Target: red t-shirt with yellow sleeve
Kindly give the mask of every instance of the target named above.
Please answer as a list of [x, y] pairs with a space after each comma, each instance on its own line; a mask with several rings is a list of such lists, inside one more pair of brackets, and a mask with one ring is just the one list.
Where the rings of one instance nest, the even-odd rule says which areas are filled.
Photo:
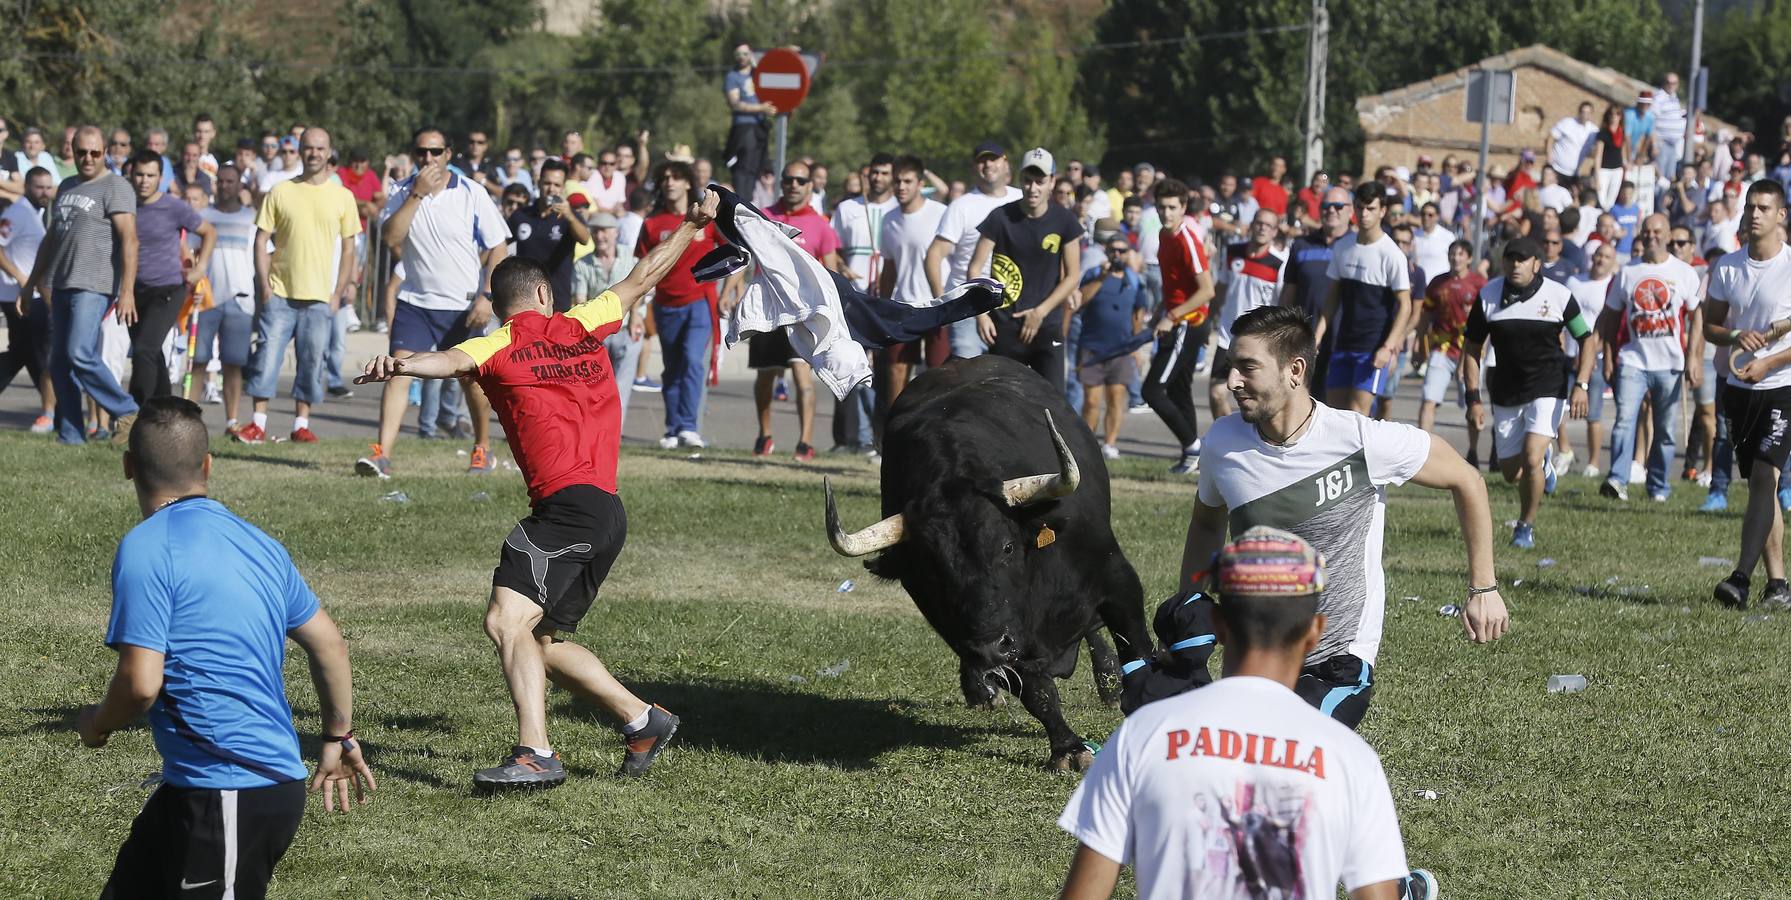
[[514, 315], [492, 334], [463, 342], [455, 347], [470, 356], [478, 367], [475, 377], [496, 411], [528, 487], [532, 505], [571, 485], [588, 484], [615, 494], [620, 431], [619, 401], [604, 339], [618, 331], [624, 314], [619, 296], [610, 290], [593, 299], [550, 317], [531, 310]]

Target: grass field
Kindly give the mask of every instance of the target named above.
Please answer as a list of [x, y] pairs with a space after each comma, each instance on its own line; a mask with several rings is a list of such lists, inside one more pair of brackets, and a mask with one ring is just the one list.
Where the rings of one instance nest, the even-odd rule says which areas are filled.
[[[857, 460], [800, 467], [711, 452], [703, 460], [630, 451], [621, 464], [630, 542], [580, 635], [628, 684], [684, 717], [679, 743], [643, 783], [613, 781], [621, 747], [607, 720], [560, 691], [550, 694], [550, 732], [574, 776], [555, 792], [484, 799], [470, 794], [470, 771], [493, 763], [514, 740], [512, 712], [479, 618], [498, 545], [527, 502], [516, 473], [471, 480], [448, 445], [403, 444], [404, 478], [385, 485], [353, 477], [347, 464], [361, 445], [343, 441], [312, 447], [217, 447], [213, 495], [284, 543], [347, 635], [355, 670], [356, 724], [381, 784], [375, 804], [332, 818], [314, 803], [273, 887], [277, 897], [1042, 897], [1055, 893], [1074, 845], [1053, 823], [1075, 780], [1043, 772], [1044, 731], [1014, 703], [990, 713], [964, 708], [950, 655], [902, 592], [831, 552], [822, 534], [819, 472], [834, 473], [847, 521], [862, 525], [877, 517], [875, 470]], [[1728, 570], [1698, 565], [1701, 555], [1733, 557], [1738, 518], [1695, 514], [1696, 491], [1682, 490], [1666, 507], [1601, 501], [1591, 480], [1573, 478], [1544, 506], [1536, 553], [1498, 549], [1516, 630], [1496, 647], [1471, 646], [1436, 608], [1460, 600], [1465, 559], [1446, 494], [1395, 489], [1387, 526], [1388, 613], [1375, 702], [1361, 730], [1386, 763], [1412, 862], [1434, 869], [1448, 898], [1791, 897], [1791, 779], [1787, 779], [1787, 616], [1753, 617], [1716, 608], [1708, 590]], [[118, 734], [102, 752], [81, 749], [71, 729], [75, 710], [99, 697], [115, 657], [101, 645], [113, 548], [139, 516], [113, 450], [57, 448], [19, 433], [0, 439], [0, 802], [0, 897], [95, 896], [159, 761], [142, 728]], [[1170, 591], [1193, 488], [1151, 459], [1116, 464], [1114, 526], [1154, 603]], [[1099, 740], [1120, 720], [1096, 700], [1085, 662], [1063, 693], [1071, 726]], [[288, 680], [307, 759], [315, 758], [316, 704], [299, 650], [288, 657]], [[1546, 695], [1550, 673], [1584, 673], [1591, 686], [1579, 695]], [[1514, 493], [1493, 488], [1495, 519], [1514, 516]], [[410, 495], [404, 505], [379, 500], [394, 488]]]

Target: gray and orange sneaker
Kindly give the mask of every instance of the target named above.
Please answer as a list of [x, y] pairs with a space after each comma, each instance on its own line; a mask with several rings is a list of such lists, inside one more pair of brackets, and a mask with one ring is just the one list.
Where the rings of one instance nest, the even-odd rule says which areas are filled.
[[645, 775], [657, 757], [675, 736], [681, 719], [656, 704], [648, 709], [648, 723], [638, 731], [631, 733], [623, 732], [626, 750], [623, 763], [618, 773], [619, 777], [640, 777]]
[[496, 462], [487, 447], [480, 445], [475, 445], [470, 452], [469, 465], [467, 470], [468, 474], [478, 475], [489, 474], [496, 470]]
[[555, 752], [542, 757], [529, 747], [519, 745], [512, 748], [511, 753], [500, 766], [476, 771], [473, 778], [475, 788], [484, 791], [524, 788], [546, 788], [556, 786], [565, 780], [566, 772], [559, 755]]
[[366, 477], [373, 477], [381, 480], [390, 479], [392, 470], [392, 465], [390, 459], [383, 451], [383, 447], [376, 443], [371, 446], [370, 454], [357, 460], [355, 468], [357, 474]]

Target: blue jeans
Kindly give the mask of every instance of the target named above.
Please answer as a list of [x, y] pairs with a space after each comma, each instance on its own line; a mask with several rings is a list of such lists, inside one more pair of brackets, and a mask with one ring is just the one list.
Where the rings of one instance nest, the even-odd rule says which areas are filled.
[[111, 298], [96, 292], [81, 290], [55, 290], [51, 306], [51, 339], [50, 372], [55, 391], [57, 438], [61, 443], [80, 444], [85, 442], [85, 417], [82, 400], [83, 391], [114, 417], [134, 415], [139, 406], [118, 383], [104, 363], [100, 351], [100, 325], [112, 302]]
[[439, 431], [444, 432], [451, 431], [462, 416], [471, 417], [466, 411], [464, 391], [458, 379], [418, 379], [412, 383], [421, 385], [418, 421], [419, 435], [432, 438]]
[[665, 408], [665, 436], [673, 436], [683, 431], [699, 431], [702, 401], [706, 388], [708, 353], [713, 333], [709, 307], [704, 300], [677, 307], [664, 307], [654, 303], [653, 310], [664, 360], [662, 396]]
[[950, 323], [947, 327], [950, 346], [950, 355], [954, 358], [971, 358], [982, 355], [987, 351], [987, 346], [983, 341], [977, 331], [977, 321], [976, 316]]
[[275, 396], [284, 362], [286, 346], [289, 342], [295, 344], [296, 370], [292, 393], [294, 401], [311, 404], [321, 401], [324, 387], [323, 378], [324, 354], [328, 344], [332, 317], [327, 303], [319, 301], [292, 301], [271, 294], [258, 313], [256, 321], [256, 336], [258, 343], [253, 352], [247, 391], [251, 398], [265, 401]]
[[328, 344], [324, 354], [324, 366], [326, 383], [329, 388], [341, 388], [347, 385], [342, 373], [342, 367], [349, 320], [355, 316], [352, 307], [344, 302], [332, 317]]
[[613, 378], [616, 388], [620, 415], [618, 430], [624, 426], [633, 383], [636, 376], [639, 359], [644, 341], [630, 338], [625, 328], [605, 339], [604, 343], [609, 355]]
[[1079, 414], [1083, 414], [1084, 388], [1076, 372], [1077, 363], [1080, 359], [1079, 346], [1083, 319], [1079, 316], [1073, 316], [1070, 322], [1069, 330], [1065, 340], [1065, 358], [1071, 363], [1069, 376], [1066, 380], [1065, 391], [1066, 401]]
[[1651, 497], [1670, 494], [1671, 484], [1669, 473], [1674, 461], [1676, 420], [1683, 382], [1683, 370], [1651, 371], [1619, 366], [1614, 392], [1617, 411], [1611, 441], [1610, 477], [1624, 483], [1629, 478], [1635, 447], [1636, 431], [1644, 398], [1650, 399], [1653, 417], [1653, 444], [1647, 457], [1646, 489]]

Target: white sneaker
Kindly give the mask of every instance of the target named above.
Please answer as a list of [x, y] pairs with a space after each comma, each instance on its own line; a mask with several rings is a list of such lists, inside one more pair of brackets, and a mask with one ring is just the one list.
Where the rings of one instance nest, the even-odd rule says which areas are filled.
[[221, 389], [219, 386], [208, 381], [205, 386], [203, 394], [203, 400], [206, 404], [215, 405], [222, 404], [223, 400]]
[[1630, 471], [1628, 484], [1643, 484], [1646, 480], [1646, 467], [1643, 465], [1632, 465]]
[[1120, 454], [1116, 446], [1111, 444], [1102, 444], [1102, 453], [1103, 459], [1114, 460], [1120, 458]]
[[1576, 456], [1572, 451], [1560, 451], [1555, 454], [1553, 464], [1556, 471], [1563, 474], [1571, 472]]
[[706, 443], [699, 433], [691, 430], [686, 430], [678, 433], [676, 437], [676, 445], [690, 448], [701, 449], [706, 447]]
[[1597, 466], [1592, 464], [1588, 464], [1581, 470], [1580, 474], [1584, 477], [1591, 478], [1595, 478], [1602, 474], [1602, 470]]
[[1704, 488], [1709, 488], [1712, 481], [1712, 472], [1705, 471], [1700, 473], [1696, 481], [1697, 485]]
[[679, 445], [679, 441], [677, 437], [668, 435], [661, 438], [658, 443], [659, 449], [669, 450], [676, 449]]

